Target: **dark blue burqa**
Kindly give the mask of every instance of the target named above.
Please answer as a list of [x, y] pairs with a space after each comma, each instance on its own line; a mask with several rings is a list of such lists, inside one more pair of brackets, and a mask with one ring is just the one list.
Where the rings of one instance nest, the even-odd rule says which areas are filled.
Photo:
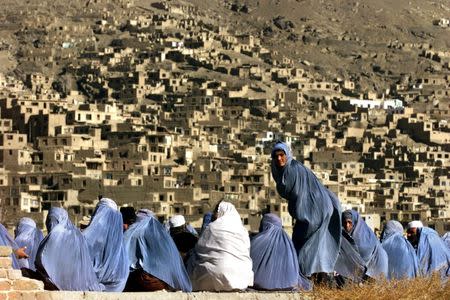
[[292, 241], [284, 231], [282, 227], [281, 219], [277, 216], [273, 214], [265, 214], [261, 222], [260, 231], [251, 241], [250, 255], [253, 261], [254, 283], [254, 287], [266, 290], [275, 290], [296, 289], [311, 290], [312, 286], [311, 282], [300, 274], [297, 255]]
[[444, 281], [450, 274], [450, 251], [447, 246], [435, 230], [427, 227], [418, 228], [419, 234], [419, 241], [417, 249], [417, 253], [419, 268], [420, 272], [422, 276], [429, 276], [435, 272], [440, 272], [441, 277]]
[[208, 212], [204, 215], [201, 229], [200, 234], [201, 235], [209, 224], [210, 224], [212, 220], [213, 214], [212, 212]]
[[19, 248], [18, 246], [5, 227], [1, 224], [0, 225], [0, 246], [6, 246], [11, 247], [13, 252], [11, 255], [12, 263], [12, 267], [15, 269], [20, 269], [20, 265], [16, 256], [14, 252], [16, 250]]
[[[287, 145], [283, 143], [277, 143], [272, 151], [272, 174], [276, 184], [277, 190], [280, 196], [288, 200], [288, 209], [291, 216], [295, 219], [292, 240], [297, 251], [300, 269], [304, 275], [309, 276], [314, 273], [324, 272], [329, 273], [333, 272], [339, 254], [341, 235], [341, 213], [339, 201], [335, 195], [322, 185], [318, 178], [308, 169], [299, 162], [293, 159], [290, 151]], [[276, 167], [274, 153], [278, 150], [283, 150], [287, 157], [287, 164], [282, 168]]]
[[386, 253], [376, 236], [357, 212], [353, 210], [344, 211], [344, 215], [350, 213], [352, 217], [353, 227], [349, 234], [345, 234], [345, 230], [343, 233], [344, 237], [349, 240], [351, 244], [355, 245], [357, 250], [365, 264], [366, 268], [366, 275], [373, 278], [377, 278], [381, 276], [386, 276], [388, 271], [388, 258]]
[[30, 256], [26, 259], [18, 259], [18, 262], [21, 268], [27, 268], [36, 271], [35, 264], [35, 260], [38, 248], [40, 243], [43, 239], [43, 234], [41, 230], [37, 227], [35, 221], [29, 218], [24, 217], [20, 219], [15, 232], [15, 241], [19, 248], [26, 247], [25, 252]]
[[67, 212], [61, 208], [53, 207], [50, 210], [46, 220], [46, 226], [49, 234], [43, 239], [38, 249], [35, 263], [37, 271], [50, 280], [59, 290], [74, 291], [102, 291], [104, 286], [99, 283], [93, 268], [88, 246], [84, 237], [79, 230], [72, 223], [69, 219]]
[[147, 273], [161, 280], [167, 284], [173, 289], [188, 292], [192, 292], [192, 286], [181, 257], [173, 240], [162, 224], [152, 216], [143, 217], [139, 221], [131, 225], [124, 235], [124, 241], [128, 254], [129, 264], [132, 272], [134, 270], [142, 269]]
[[389, 280], [394, 279], [409, 279], [414, 278], [419, 275], [418, 263], [416, 254], [414, 249], [410, 243], [406, 239], [403, 235], [403, 226], [397, 221], [392, 220], [387, 222], [383, 230], [381, 238], [382, 246], [388, 256], [388, 272], [387, 277]]
[[105, 291], [116, 292], [120, 292], [124, 289], [129, 273], [129, 268], [126, 250], [123, 243], [123, 222], [121, 213], [117, 209], [116, 203], [112, 200], [104, 197], [97, 205], [96, 209], [91, 218], [90, 224], [83, 232], [89, 247], [90, 254], [95, 272], [99, 280], [105, 287]]

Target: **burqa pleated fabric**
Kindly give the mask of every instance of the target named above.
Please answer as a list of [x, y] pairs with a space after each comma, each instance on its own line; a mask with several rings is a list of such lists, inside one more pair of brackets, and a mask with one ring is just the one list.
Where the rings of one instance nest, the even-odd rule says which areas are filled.
[[139, 220], [135, 223], [125, 232], [124, 237], [125, 244], [128, 254], [128, 258], [131, 271], [142, 269], [147, 273], [163, 281], [173, 289], [188, 292], [192, 291], [192, 286], [181, 257], [175, 244], [164, 226], [150, 214], [146, 216], [143, 214]]
[[[322, 185], [318, 178], [308, 169], [299, 162], [294, 160], [288, 146], [283, 143], [277, 143], [272, 150], [272, 175], [276, 183], [277, 190], [280, 196], [288, 200], [288, 209], [291, 216], [295, 219], [292, 240], [297, 251], [300, 269], [305, 276], [311, 276], [312, 274], [321, 272], [330, 273], [334, 271], [336, 261], [340, 250], [341, 230], [341, 211], [339, 201], [335, 195]], [[274, 154], [279, 150], [283, 150], [287, 158], [287, 163], [282, 169], [276, 166]]]
[[365, 264], [366, 268], [366, 275], [373, 278], [386, 277], [388, 270], [388, 257], [385, 251], [381, 245], [375, 234], [356, 211], [352, 210], [344, 211], [344, 215], [350, 213], [352, 217], [353, 227], [349, 235], [343, 230], [343, 236], [351, 242], [349, 243], [356, 245], [357, 250]]
[[221, 202], [218, 208], [217, 219], [209, 224], [199, 239], [190, 258], [187, 263], [187, 267], [194, 291], [224, 291], [241, 290], [253, 285], [253, 280], [252, 261], [250, 257], [250, 241], [248, 232], [242, 224], [239, 214], [233, 205], [227, 202]]
[[443, 241], [445, 242], [449, 249], [450, 249], [450, 232], [446, 232], [442, 237]]
[[441, 278], [446, 281], [450, 274], [450, 251], [447, 246], [435, 230], [427, 227], [418, 228], [419, 234], [419, 240], [416, 252], [417, 254], [420, 273], [423, 276], [431, 276], [435, 272], [440, 272]]
[[335, 270], [337, 274], [343, 277], [345, 282], [349, 280], [354, 283], [359, 283], [364, 280], [364, 276], [366, 272], [366, 268], [365, 263], [358, 251], [356, 244], [351, 239], [343, 238], [342, 237], [341, 242], [339, 255], [335, 266]]
[[12, 267], [15, 269], [19, 269], [21, 268], [18, 260], [14, 252], [16, 250], [19, 248], [15, 241], [14, 240], [10, 235], [7, 229], [1, 224], [0, 225], [0, 246], [7, 246], [12, 248], [13, 252], [11, 255], [12, 263]]
[[264, 215], [261, 221], [260, 229], [258, 234], [252, 238], [251, 242], [250, 255], [253, 262], [254, 282], [253, 287], [265, 290], [282, 290], [293, 289], [312, 290], [312, 283], [300, 274], [297, 255], [293, 243], [283, 229], [281, 219], [275, 215], [270, 213]]
[[26, 217], [24, 217], [19, 220], [19, 222], [15, 231], [15, 241], [19, 248], [26, 247], [25, 251], [29, 257], [26, 259], [17, 259], [21, 269], [22, 268], [27, 268], [36, 271], [35, 264], [35, 260], [38, 248], [40, 243], [43, 239], [43, 234], [41, 230], [37, 227], [35, 221]]
[[87, 243], [84, 237], [79, 230], [73, 224], [70, 220], [66, 211], [61, 208], [53, 207], [49, 211], [46, 221], [46, 225], [48, 234], [41, 242], [38, 249], [35, 263], [37, 271], [53, 283], [59, 290], [74, 291], [101, 291], [105, 288], [99, 283], [93, 268], [91, 259]]
[[416, 253], [412, 246], [403, 235], [403, 226], [398, 221], [392, 220], [387, 222], [383, 230], [381, 238], [382, 246], [388, 256], [388, 272], [387, 277], [389, 280], [394, 279], [412, 279], [419, 275], [418, 263]]
[[121, 213], [119, 212], [116, 204], [113, 200], [106, 198], [102, 198], [97, 205], [88, 227], [83, 232], [89, 247], [90, 254], [95, 272], [100, 283], [105, 286], [105, 291], [112, 292], [122, 292], [128, 279], [129, 269], [128, 260], [123, 241], [123, 222]]

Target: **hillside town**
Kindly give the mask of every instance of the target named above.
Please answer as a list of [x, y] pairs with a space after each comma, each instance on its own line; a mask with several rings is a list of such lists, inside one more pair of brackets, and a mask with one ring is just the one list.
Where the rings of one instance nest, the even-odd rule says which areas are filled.
[[[326, 78], [307, 69], [308, 61], [295, 61], [266, 48], [256, 36], [237, 32], [213, 23], [192, 5], [177, 5], [168, 1], [158, 3], [151, 9], [134, 6], [132, 1], [121, 0], [123, 11], [94, 10], [87, 5], [71, 22], [34, 15], [31, 10], [20, 12], [27, 23], [15, 33], [21, 43], [17, 58], [21, 65], [39, 65], [58, 70], [57, 74], [31, 71], [21, 76], [0, 74], [0, 192], [2, 223], [13, 226], [22, 216], [32, 216], [41, 227], [51, 206], [64, 206], [77, 224], [92, 213], [101, 196], [113, 199], [120, 206], [151, 209], [162, 223], [175, 214], [182, 214], [193, 227], [200, 228], [204, 213], [211, 211], [220, 199], [235, 204], [247, 229], [257, 231], [262, 214], [268, 211], [279, 215], [287, 232], [292, 231], [292, 219], [287, 210], [287, 202], [278, 195], [271, 173], [271, 150], [276, 141], [284, 141], [290, 146], [295, 158], [311, 169], [324, 185], [337, 195], [343, 208], [357, 210], [373, 230], [380, 230], [386, 221], [397, 220], [404, 224], [417, 219], [442, 233], [450, 230], [450, 51], [436, 51], [431, 44], [408, 44], [392, 42], [385, 47], [418, 54], [436, 66], [422, 74], [404, 74], [382, 93], [360, 89], [352, 78]], [[117, 37], [106, 42], [110, 33]]]

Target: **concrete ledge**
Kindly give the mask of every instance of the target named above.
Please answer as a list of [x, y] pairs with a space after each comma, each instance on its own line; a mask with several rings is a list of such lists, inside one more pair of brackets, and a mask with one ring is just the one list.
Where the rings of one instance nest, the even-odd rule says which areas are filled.
[[235, 299], [254, 300], [275, 300], [273, 299], [288, 300], [312, 299], [312, 296], [306, 293], [290, 292], [247, 292], [237, 293], [239, 292], [225, 293], [199, 292], [190, 293], [176, 292], [167, 292], [163, 291], [155, 292], [129, 293], [85, 292], [75, 292], [53, 291], [46, 291], [42, 292], [36, 292], [36, 300], [64, 300], [68, 299], [75, 300], [110, 300], [131, 299], [142, 300], [146, 299], [159, 300], [210, 300], [214, 299], [221, 300]]

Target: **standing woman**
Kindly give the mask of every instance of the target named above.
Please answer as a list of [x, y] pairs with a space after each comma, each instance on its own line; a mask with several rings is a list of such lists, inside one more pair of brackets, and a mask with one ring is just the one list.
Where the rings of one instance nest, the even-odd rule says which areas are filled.
[[288, 210], [295, 222], [292, 239], [297, 252], [300, 270], [306, 277], [318, 273], [333, 273], [340, 249], [341, 233], [340, 205], [336, 196], [321, 184], [319, 180], [311, 171], [298, 161], [294, 160], [286, 143], [278, 142], [272, 150], [272, 160], [271, 167], [277, 190], [280, 196], [288, 200]]
[[20, 220], [15, 231], [15, 241], [19, 247], [25, 247], [25, 250], [29, 257], [26, 259], [19, 259], [18, 261], [20, 268], [27, 268], [36, 271], [35, 264], [35, 260], [38, 248], [40, 243], [43, 239], [43, 234], [41, 230], [37, 227], [35, 221], [26, 217], [20, 218]]
[[105, 291], [116, 292], [121, 292], [124, 288], [128, 277], [129, 267], [126, 253], [123, 241], [123, 222], [121, 213], [119, 212], [116, 204], [113, 200], [106, 198], [102, 198], [99, 202], [93, 215], [92, 214], [90, 225], [82, 232], [88, 244], [93, 266], [99, 280], [105, 287]]

